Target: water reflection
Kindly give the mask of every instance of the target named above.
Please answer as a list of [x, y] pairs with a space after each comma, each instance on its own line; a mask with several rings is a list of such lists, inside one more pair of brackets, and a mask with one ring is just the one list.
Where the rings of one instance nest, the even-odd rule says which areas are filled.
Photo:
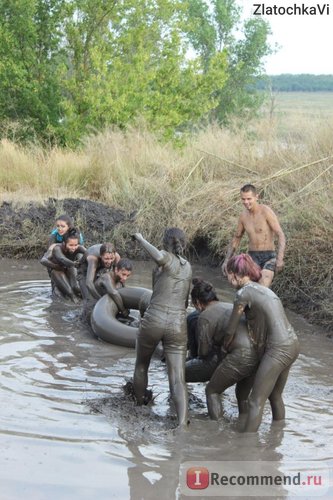
[[[121, 402], [123, 382], [132, 376], [134, 364], [134, 351], [99, 341], [80, 321], [80, 307], [52, 301], [49, 283], [41, 266], [36, 262], [0, 261], [1, 274], [0, 293], [0, 351], [1, 367], [0, 390], [1, 402], [0, 425], [0, 499], [15, 500], [24, 497], [36, 499], [90, 499], [96, 496], [101, 500], [114, 498], [181, 498], [178, 479], [180, 464], [190, 461], [214, 461], [271, 460], [278, 471], [291, 459], [333, 463], [332, 439], [333, 435], [332, 416], [331, 353], [332, 341], [293, 315], [291, 319], [300, 336], [302, 351], [292, 370], [285, 392], [287, 419], [284, 426], [271, 425], [270, 408], [266, 407], [260, 432], [254, 435], [240, 434], [234, 389], [230, 387], [224, 396], [224, 417], [219, 423], [208, 420], [205, 406], [204, 384], [191, 384], [190, 430], [182, 434], [173, 433], [174, 413], [168, 400], [169, 393], [165, 367], [158, 359], [152, 361], [150, 379], [157, 403], [141, 415], [121, 403], [110, 407], [111, 400]], [[196, 267], [195, 272], [214, 282], [224, 300], [231, 300], [232, 293], [212, 270]], [[131, 284], [150, 287], [151, 265], [137, 263]], [[91, 410], [98, 401], [101, 407], [97, 413]], [[282, 492], [280, 497], [288, 497], [288, 493]]]

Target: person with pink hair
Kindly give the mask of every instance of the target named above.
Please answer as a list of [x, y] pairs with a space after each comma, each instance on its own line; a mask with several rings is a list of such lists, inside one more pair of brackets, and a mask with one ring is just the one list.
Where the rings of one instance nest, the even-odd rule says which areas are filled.
[[256, 345], [260, 361], [254, 380], [248, 403], [248, 412], [244, 432], [256, 432], [260, 426], [265, 402], [269, 399], [272, 411], [273, 420], [283, 420], [285, 416], [285, 409], [282, 397], [282, 393], [285, 386], [291, 365], [299, 355], [299, 343], [295, 332], [287, 318], [282, 303], [276, 294], [270, 289], [258, 283], [261, 275], [261, 269], [248, 254], [241, 254], [231, 258], [226, 265], [228, 280], [237, 290], [232, 313], [227, 326], [223, 346], [227, 352], [231, 345], [243, 312], [247, 319], [250, 335]]

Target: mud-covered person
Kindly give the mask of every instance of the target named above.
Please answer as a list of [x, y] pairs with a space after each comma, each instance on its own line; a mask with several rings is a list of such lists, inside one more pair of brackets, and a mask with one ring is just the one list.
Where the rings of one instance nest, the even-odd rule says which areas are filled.
[[[246, 233], [248, 237], [248, 253], [259, 266], [261, 267], [262, 273], [259, 283], [270, 288], [275, 274], [279, 272], [284, 268], [284, 257], [286, 242], [285, 236], [277, 217], [271, 208], [264, 204], [258, 204], [258, 194], [255, 186], [251, 184], [246, 184], [241, 188], [240, 193], [241, 199], [244, 209], [239, 218], [236, 232], [227, 249], [225, 259], [222, 265], [222, 272], [226, 276], [226, 267], [229, 260], [236, 252], [240, 245], [242, 237]], [[277, 252], [275, 246], [275, 240], [277, 237]]]
[[245, 414], [247, 410], [247, 400], [253, 381], [252, 376], [258, 364], [259, 360], [255, 346], [249, 335], [244, 315], [240, 320], [233, 343], [228, 353], [222, 353], [221, 347], [233, 306], [219, 301], [216, 292], [211, 283], [195, 277], [191, 294], [192, 302], [200, 312], [197, 322], [198, 357], [187, 361], [185, 367], [186, 382], [203, 382], [210, 381], [206, 388], [207, 403], [209, 414], [212, 419], [218, 419], [222, 413], [222, 408], [220, 394], [236, 383], [236, 392], [239, 414]]
[[184, 232], [178, 228], [169, 228], [164, 231], [163, 244], [163, 250], [158, 249], [150, 243], [138, 232], [131, 237], [142, 246], [156, 263], [159, 269], [154, 273], [152, 297], [141, 322], [136, 345], [136, 361], [134, 373], [134, 392], [138, 405], [146, 403], [146, 393], [148, 382], [148, 371], [152, 355], [158, 343], [162, 341], [167, 368], [171, 396], [175, 405], [179, 426], [186, 426], [188, 422], [188, 397], [185, 379], [185, 362], [187, 347], [186, 309], [187, 308], [192, 274], [190, 263], [182, 256], [186, 245], [186, 238]]
[[284, 420], [285, 416], [285, 408], [282, 395], [292, 363], [297, 359], [299, 352], [299, 343], [295, 332], [287, 318], [281, 301], [273, 291], [266, 287], [259, 284], [259, 279], [262, 271], [249, 255], [241, 254], [231, 258], [227, 265], [228, 280], [237, 291], [232, 311], [223, 341], [225, 350], [229, 352], [234, 340], [240, 320], [244, 312], [247, 319], [249, 330], [255, 341], [260, 359], [260, 363], [256, 372], [251, 393], [249, 399], [249, 409], [245, 426], [245, 432], [253, 432], [257, 431], [261, 422], [265, 403], [269, 399], [274, 421]]
[[221, 328], [220, 323], [223, 316], [224, 310], [211, 283], [207, 282], [200, 278], [193, 278], [192, 283], [193, 286], [190, 293], [192, 303], [195, 308], [194, 312], [187, 316], [188, 344], [190, 356], [185, 365], [185, 374], [186, 382], [205, 382], [209, 380], [214, 371], [221, 359], [221, 345], [214, 343], [214, 336]]
[[51, 245], [41, 259], [40, 263], [48, 269], [50, 276], [52, 285], [52, 289], [55, 294], [59, 292], [62, 297], [69, 298], [76, 303], [81, 296], [81, 292], [76, 275], [76, 270], [80, 264], [80, 259], [86, 251], [85, 247], [79, 244], [80, 238], [80, 233], [77, 229], [72, 228], [64, 235], [63, 242]]
[[78, 278], [84, 302], [83, 309], [83, 318], [90, 324], [91, 313], [97, 301], [104, 295], [108, 293], [115, 302], [119, 310], [124, 316], [128, 316], [128, 311], [124, 306], [122, 299], [117, 290], [125, 285], [126, 280], [131, 276], [133, 268], [132, 263], [129, 259], [121, 259], [120, 255], [116, 252], [114, 245], [111, 243], [95, 244], [88, 248], [81, 260], [81, 264], [78, 271]]

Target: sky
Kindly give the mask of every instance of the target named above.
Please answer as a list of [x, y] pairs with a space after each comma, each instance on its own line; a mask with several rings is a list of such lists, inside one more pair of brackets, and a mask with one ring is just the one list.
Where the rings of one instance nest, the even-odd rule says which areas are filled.
[[262, 17], [270, 23], [272, 34], [269, 42], [274, 46], [278, 44], [278, 48], [275, 54], [269, 56], [265, 61], [266, 74], [270, 75], [286, 73], [297, 74], [305, 73], [314, 74], [333, 74], [333, 0], [238, 0], [238, 4], [243, 7], [243, 14], [247, 18], [253, 15], [256, 3], [268, 7], [291, 7], [295, 5], [300, 7], [321, 6], [324, 10], [324, 15], [286, 15], [266, 15]]

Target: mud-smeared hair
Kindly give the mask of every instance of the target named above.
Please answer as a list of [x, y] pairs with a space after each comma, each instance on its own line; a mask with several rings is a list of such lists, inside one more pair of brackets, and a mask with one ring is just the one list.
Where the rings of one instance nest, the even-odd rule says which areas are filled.
[[241, 277], [248, 276], [251, 281], [259, 281], [262, 275], [260, 267], [253, 260], [250, 255], [242, 253], [241, 255], [234, 256], [228, 261], [227, 266], [227, 273], [233, 273]]
[[121, 270], [123, 269], [128, 271], [132, 271], [133, 269], [133, 265], [131, 260], [127, 258], [122, 258], [116, 263], [115, 267], [117, 270]]
[[255, 195], [257, 194], [257, 190], [255, 186], [251, 184], [246, 184], [240, 189], [241, 193], [246, 192], [250, 192], [250, 191], [254, 193]]
[[66, 223], [70, 229], [74, 227], [74, 222], [72, 218], [66, 214], [63, 214], [56, 218], [56, 222], [58, 221], [62, 221]]
[[72, 227], [67, 231], [63, 237], [63, 242], [65, 243], [70, 239], [77, 239], [80, 243], [81, 234], [80, 236], [80, 231], [76, 228]]
[[115, 253], [115, 248], [113, 244], [111, 243], [105, 243], [101, 245], [100, 250], [100, 256], [102, 256], [107, 253]]
[[216, 292], [212, 284], [200, 278], [193, 278], [192, 282], [193, 286], [191, 293], [191, 298], [194, 305], [199, 302], [205, 305], [213, 301], [217, 301], [219, 300], [216, 294]]
[[174, 227], [165, 229], [163, 240], [163, 244], [165, 248], [171, 250], [172, 253], [176, 255], [180, 255], [184, 252], [186, 245], [186, 238], [185, 234], [181, 229]]

